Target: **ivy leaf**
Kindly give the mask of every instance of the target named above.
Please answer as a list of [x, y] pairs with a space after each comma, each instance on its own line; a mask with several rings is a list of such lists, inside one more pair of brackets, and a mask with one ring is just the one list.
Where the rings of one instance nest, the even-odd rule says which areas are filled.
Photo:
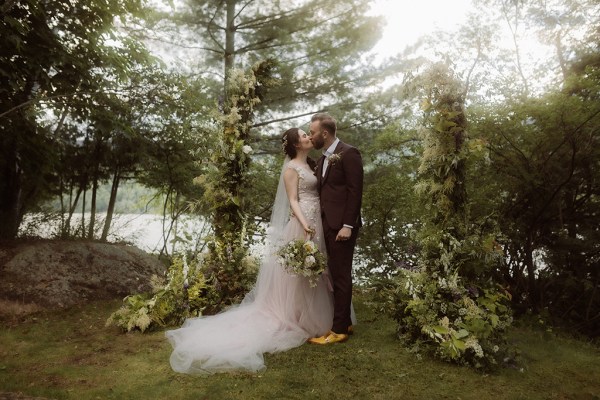
[[453, 337], [452, 342], [455, 348], [461, 351], [464, 351], [466, 348], [465, 342], [459, 339], [454, 339]]
[[495, 327], [498, 325], [499, 321], [499, 316], [495, 314], [490, 314], [490, 316], [489, 316], [492, 326]]
[[469, 333], [466, 329], [461, 329], [455, 333], [454, 336], [457, 339], [461, 339], [466, 337], [470, 334]]
[[448, 334], [449, 332], [448, 328], [442, 327], [444, 326], [434, 326], [433, 329], [436, 333], [443, 334]]

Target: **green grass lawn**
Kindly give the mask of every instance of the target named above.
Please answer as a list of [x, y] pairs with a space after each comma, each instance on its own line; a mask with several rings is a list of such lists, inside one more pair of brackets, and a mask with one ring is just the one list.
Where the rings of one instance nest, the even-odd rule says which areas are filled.
[[356, 296], [355, 305], [359, 321], [354, 335], [347, 343], [325, 346], [305, 345], [287, 352], [266, 356], [267, 370], [259, 374], [233, 373], [200, 377], [173, 373], [168, 362], [171, 349], [162, 332], [122, 334], [117, 328], [103, 326], [108, 315], [120, 305], [118, 301], [96, 303], [62, 312], [39, 314], [18, 322], [4, 321], [0, 333], [0, 398], [4, 398], [1, 392], [14, 392], [55, 399], [375, 399], [600, 399], [600, 349], [590, 344], [563, 336], [525, 328], [513, 328], [509, 338], [522, 350], [523, 370], [507, 369], [487, 375], [468, 369], [424, 358], [420, 360], [404, 350], [394, 335], [394, 323], [386, 317], [377, 315], [366, 299]]

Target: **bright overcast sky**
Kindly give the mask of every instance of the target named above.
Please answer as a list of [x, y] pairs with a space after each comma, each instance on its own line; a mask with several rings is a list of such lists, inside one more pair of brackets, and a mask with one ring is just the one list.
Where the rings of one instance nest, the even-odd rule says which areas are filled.
[[[371, 14], [384, 16], [387, 22], [384, 28], [382, 37], [373, 49], [378, 56], [379, 60], [396, 55], [404, 50], [408, 46], [413, 44], [422, 36], [440, 30], [448, 32], [455, 32], [460, 25], [464, 24], [469, 13], [475, 9], [471, 0], [373, 0]], [[554, 56], [555, 49], [539, 42], [537, 36], [522, 31], [518, 41], [524, 70], [526, 74], [533, 74], [536, 60], [548, 59]], [[499, 41], [495, 44], [514, 51], [514, 44], [507, 25], [504, 21], [500, 21]], [[579, 33], [583, 35], [583, 30]]]
[[383, 56], [390, 56], [402, 51], [405, 47], [414, 43], [419, 37], [436, 30], [452, 31], [456, 29], [458, 25], [465, 21], [467, 13], [472, 9], [471, 0], [411, 0], [407, 1], [395, 0], [374, 0], [372, 10], [373, 15], [383, 15], [387, 22], [383, 32], [383, 36], [380, 41], [375, 47], [375, 51]]

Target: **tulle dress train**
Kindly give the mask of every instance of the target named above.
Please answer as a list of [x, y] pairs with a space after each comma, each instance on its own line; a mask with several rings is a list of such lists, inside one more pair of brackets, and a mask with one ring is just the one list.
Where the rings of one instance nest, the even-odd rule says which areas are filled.
[[[333, 299], [328, 274], [324, 273], [320, 278], [316, 287], [311, 287], [306, 278], [290, 275], [278, 262], [274, 254], [278, 249], [271, 245], [266, 250], [255, 285], [240, 304], [232, 307], [217, 315], [188, 319], [181, 328], [165, 332], [174, 349], [169, 360], [174, 371], [185, 373], [200, 374], [237, 370], [245, 370], [255, 372], [265, 369], [264, 354], [284, 351], [301, 345], [309, 338], [325, 334], [331, 327], [333, 316]], [[317, 230], [313, 239], [321, 251], [325, 252], [318, 194], [316, 188], [316, 178], [311, 171], [297, 165], [292, 160], [285, 167], [295, 169], [299, 175], [298, 194], [300, 207], [304, 215]], [[292, 216], [284, 227], [282, 235], [283, 243], [295, 239], [304, 238], [304, 231], [298, 220]]]

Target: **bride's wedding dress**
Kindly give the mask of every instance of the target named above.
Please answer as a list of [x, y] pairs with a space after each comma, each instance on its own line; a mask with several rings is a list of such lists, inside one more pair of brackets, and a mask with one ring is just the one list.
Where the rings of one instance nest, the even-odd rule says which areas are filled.
[[[240, 304], [232, 307], [217, 315], [186, 320], [181, 328], [165, 332], [174, 349], [170, 358], [172, 369], [182, 373], [202, 374], [232, 370], [259, 371], [265, 369], [263, 354], [287, 350], [302, 344], [309, 338], [324, 335], [331, 327], [333, 316], [333, 301], [329, 279], [326, 273], [321, 276], [316, 287], [310, 287], [308, 279], [289, 275], [278, 262], [275, 253], [279, 248], [268, 244], [255, 285]], [[290, 160], [283, 167], [296, 169], [299, 177], [298, 194], [300, 207], [305, 217], [316, 230], [313, 240], [325, 255], [325, 248], [316, 178], [310, 170]], [[282, 229], [278, 243], [286, 243], [294, 239], [304, 238], [304, 229], [293, 215]], [[289, 216], [289, 206], [285, 211]]]

